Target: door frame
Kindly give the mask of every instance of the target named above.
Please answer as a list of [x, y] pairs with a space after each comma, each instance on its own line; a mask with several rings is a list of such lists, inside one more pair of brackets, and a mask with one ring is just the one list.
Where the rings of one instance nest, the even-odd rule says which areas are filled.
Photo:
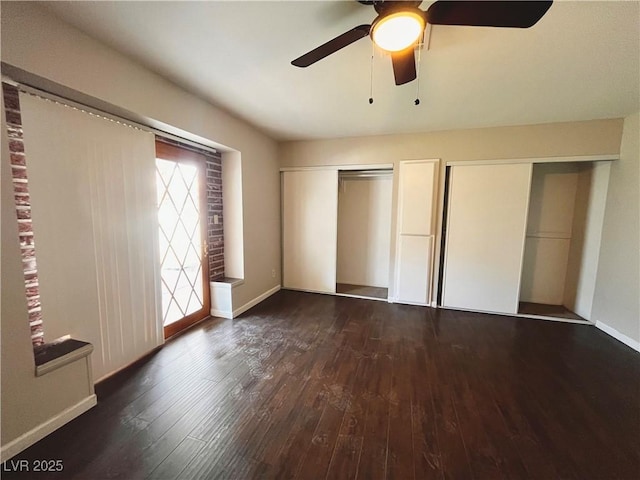
[[199, 186], [200, 204], [200, 227], [202, 251], [201, 253], [203, 298], [203, 307], [199, 310], [188, 315], [177, 321], [163, 327], [164, 336], [165, 340], [179, 333], [198, 322], [209, 317], [211, 306], [209, 279], [209, 259], [207, 231], [208, 226], [207, 203], [206, 164], [207, 157], [202, 154], [181, 146], [171, 144], [157, 138], [155, 143], [156, 147], [156, 158], [197, 166], [201, 181]]

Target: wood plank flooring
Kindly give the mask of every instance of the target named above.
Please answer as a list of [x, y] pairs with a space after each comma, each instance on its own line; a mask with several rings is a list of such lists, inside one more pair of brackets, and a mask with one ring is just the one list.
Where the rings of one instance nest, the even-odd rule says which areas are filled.
[[585, 319], [561, 305], [551, 305], [526, 302], [520, 302], [519, 304], [518, 313], [521, 314], [543, 316], [585, 321]]
[[173, 340], [155, 354], [97, 386], [98, 405], [12, 460], [61, 459], [65, 470], [59, 474], [15, 473], [7, 462], [3, 465], [2, 479], [249, 479], [260, 478], [335, 479], [360, 478], [365, 479], [638, 478], [640, 467], [640, 355], [591, 326], [459, 312], [283, 290], [234, 321], [211, 318]]
[[336, 293], [346, 294], [364, 297], [384, 299], [386, 300], [388, 297], [388, 289], [383, 287], [378, 287], [359, 285], [336, 283]]

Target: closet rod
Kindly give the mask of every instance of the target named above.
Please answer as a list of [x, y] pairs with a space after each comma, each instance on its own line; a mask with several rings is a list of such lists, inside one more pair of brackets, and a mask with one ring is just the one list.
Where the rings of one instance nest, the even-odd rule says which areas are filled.
[[339, 178], [363, 178], [382, 177], [391, 176], [394, 172], [391, 170], [351, 170], [347, 171], [339, 171]]

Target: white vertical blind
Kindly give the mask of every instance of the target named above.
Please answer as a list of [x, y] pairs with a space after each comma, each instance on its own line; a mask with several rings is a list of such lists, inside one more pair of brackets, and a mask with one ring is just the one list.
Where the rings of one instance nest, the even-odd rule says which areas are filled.
[[66, 334], [92, 343], [95, 348], [92, 358], [94, 379], [99, 379], [123, 367], [163, 342], [162, 326], [159, 317], [159, 275], [157, 215], [155, 201], [155, 154], [154, 135], [68, 107], [26, 94], [20, 94], [36, 250], [41, 287], [45, 340], [49, 341]]

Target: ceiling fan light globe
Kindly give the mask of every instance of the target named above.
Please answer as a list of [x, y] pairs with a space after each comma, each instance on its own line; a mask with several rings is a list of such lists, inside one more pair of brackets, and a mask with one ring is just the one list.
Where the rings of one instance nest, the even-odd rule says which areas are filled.
[[425, 21], [420, 11], [404, 10], [377, 18], [372, 26], [371, 35], [373, 42], [382, 49], [391, 52], [395, 52], [404, 50], [416, 44], [420, 38], [425, 28]]

